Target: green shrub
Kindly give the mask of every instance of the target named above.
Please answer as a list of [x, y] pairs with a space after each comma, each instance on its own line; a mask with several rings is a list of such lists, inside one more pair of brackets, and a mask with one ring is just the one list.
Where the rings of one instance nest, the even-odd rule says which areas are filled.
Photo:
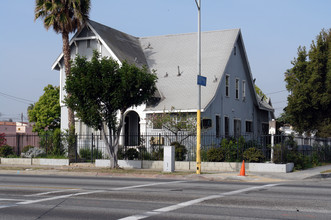
[[[79, 151], [80, 158], [85, 159], [87, 161], [91, 161], [91, 149], [89, 148], [81, 148]], [[93, 160], [97, 158], [99, 159], [102, 158], [102, 152], [100, 150], [94, 149], [93, 150]]]
[[294, 169], [296, 170], [300, 170], [310, 168], [312, 167], [312, 165], [308, 156], [304, 156], [303, 154], [292, 151], [291, 151], [286, 155], [287, 157], [287, 162], [293, 162], [294, 164]]
[[117, 154], [117, 159], [120, 160], [124, 159], [125, 154], [124, 150], [122, 146], [119, 146]]
[[140, 146], [138, 147], [139, 155], [138, 159], [141, 160], [151, 160], [151, 156], [149, 152], [147, 150], [145, 146]]
[[261, 150], [258, 149], [254, 147], [252, 147], [244, 151], [243, 156], [244, 160], [250, 162], [262, 162], [264, 159], [265, 158]]
[[10, 155], [14, 155], [13, 147], [12, 147], [8, 145], [2, 145], [0, 148], [0, 157], [8, 157]]
[[273, 162], [277, 164], [278, 164], [286, 163], [287, 161], [286, 160], [286, 156], [289, 151], [288, 150], [285, 146], [280, 144], [276, 144], [274, 147], [274, 153]]
[[207, 160], [210, 162], [220, 162], [224, 161], [224, 153], [222, 148], [219, 147], [215, 148], [217, 147], [213, 147], [207, 150]]
[[151, 154], [151, 159], [154, 160], [163, 160], [164, 152], [164, 151], [163, 147], [157, 147], [155, 148], [154, 148]]
[[175, 160], [178, 161], [184, 161], [186, 158], [187, 150], [185, 146], [180, 144], [179, 142], [173, 142], [172, 141], [171, 146], [175, 146]]
[[65, 153], [65, 148], [63, 142], [64, 142], [64, 138], [63, 134], [60, 129], [55, 129], [53, 133], [52, 142], [52, 146], [50, 150], [52, 155], [61, 156], [63, 156]]
[[131, 148], [127, 150], [125, 154], [125, 157], [129, 160], [131, 160], [138, 159], [139, 155], [139, 154], [138, 150], [134, 148]]
[[319, 162], [331, 162], [331, 146], [327, 145], [314, 144], [313, 149], [314, 152], [316, 152], [316, 156]]
[[8, 158], [20, 158], [20, 157], [14, 154], [11, 154], [6, 157]]
[[28, 145], [26, 146], [24, 146], [22, 150], [22, 153], [25, 153], [29, 151], [30, 149], [34, 148], [34, 146]]
[[209, 151], [202, 149], [201, 149], [200, 153], [201, 161], [203, 162], [207, 162], [208, 160], [207, 152]]
[[223, 150], [225, 161], [229, 162], [233, 162], [238, 160], [238, 147], [236, 142], [234, 138], [233, 140], [232, 138], [230, 139], [223, 139], [221, 142], [221, 149]]
[[[67, 133], [67, 135], [60, 130], [59, 128], [58, 128], [53, 131], [46, 131], [39, 135], [40, 137], [40, 146], [47, 152], [45, 153], [58, 156], [62, 156], [65, 155], [66, 152], [64, 143], [67, 142], [69, 145], [69, 140], [68, 140], [70, 136]], [[75, 138], [72, 140], [75, 141]]]

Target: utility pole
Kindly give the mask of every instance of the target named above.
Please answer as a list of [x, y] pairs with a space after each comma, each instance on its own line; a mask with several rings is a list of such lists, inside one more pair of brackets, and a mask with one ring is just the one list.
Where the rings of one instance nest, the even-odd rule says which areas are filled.
[[[198, 92], [199, 90], [198, 97], [198, 101], [197, 120], [197, 141], [196, 160], [196, 174], [201, 174], [201, 86], [198, 82]], [[201, 75], [201, 0], [199, 0], [199, 2], [196, 0], [195, 0], [198, 10], [198, 79]]]

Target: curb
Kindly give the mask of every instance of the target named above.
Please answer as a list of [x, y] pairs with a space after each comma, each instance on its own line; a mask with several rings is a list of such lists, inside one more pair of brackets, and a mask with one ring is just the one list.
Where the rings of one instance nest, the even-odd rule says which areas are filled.
[[331, 178], [331, 173], [328, 173], [324, 174], [318, 174], [310, 177], [304, 178], [307, 179], [322, 179]]

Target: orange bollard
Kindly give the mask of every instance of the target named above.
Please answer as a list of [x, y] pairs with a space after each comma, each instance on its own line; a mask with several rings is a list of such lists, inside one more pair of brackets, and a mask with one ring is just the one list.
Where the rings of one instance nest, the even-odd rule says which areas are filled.
[[244, 160], [243, 160], [241, 169], [239, 175], [240, 176], [245, 176], [245, 164]]

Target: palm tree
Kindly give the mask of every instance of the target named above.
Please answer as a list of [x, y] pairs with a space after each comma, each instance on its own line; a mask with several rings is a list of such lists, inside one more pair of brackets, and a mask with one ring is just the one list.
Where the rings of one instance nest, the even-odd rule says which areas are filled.
[[[46, 30], [52, 27], [56, 33], [62, 34], [63, 48], [64, 63], [65, 69], [65, 73], [67, 77], [70, 75], [70, 55], [69, 34], [74, 32], [82, 27], [89, 18], [90, 4], [90, 0], [36, 0], [35, 13], [35, 20], [39, 19], [37, 18], [43, 19]], [[74, 112], [68, 107], [68, 126], [70, 130], [74, 132]]]
[[[90, 4], [90, 0], [36, 0], [35, 13], [35, 20], [39, 18], [43, 19], [44, 27], [48, 30], [51, 26], [55, 32], [62, 35], [64, 64], [65, 68], [65, 73], [67, 77], [70, 75], [70, 55], [69, 34], [74, 32], [82, 27], [89, 18]], [[75, 151], [74, 147], [75, 137], [74, 139], [75, 132], [75, 128], [74, 113], [72, 109], [68, 107], [68, 119], [69, 137], [69, 141], [68, 152], [69, 160], [73, 160], [75, 157]], [[69, 96], [71, 94], [66, 94]]]

